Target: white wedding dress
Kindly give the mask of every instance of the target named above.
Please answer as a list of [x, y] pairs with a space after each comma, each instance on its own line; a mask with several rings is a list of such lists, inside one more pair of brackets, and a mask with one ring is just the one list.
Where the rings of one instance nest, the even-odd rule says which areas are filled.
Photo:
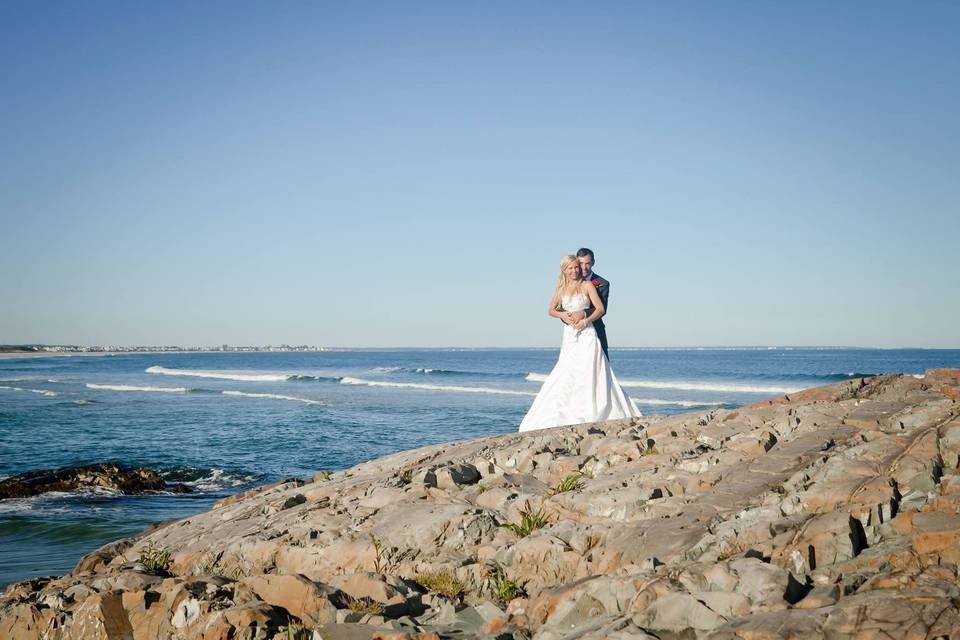
[[[641, 416], [640, 412], [618, 383], [607, 358], [603, 352], [595, 330], [591, 323], [580, 332], [570, 325], [564, 325], [560, 355], [557, 363], [545, 382], [519, 427], [520, 432], [552, 427]], [[585, 294], [579, 293], [562, 299], [563, 309], [570, 312], [585, 310], [589, 307], [589, 299]]]

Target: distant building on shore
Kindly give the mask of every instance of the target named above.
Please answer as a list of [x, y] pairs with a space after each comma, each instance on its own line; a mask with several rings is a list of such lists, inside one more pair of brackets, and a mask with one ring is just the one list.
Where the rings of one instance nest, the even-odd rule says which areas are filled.
[[231, 346], [227, 344], [210, 347], [193, 346], [189, 347], [173, 346], [143, 346], [97, 345], [89, 346], [69, 345], [26, 344], [28, 345], [0, 345], [0, 353], [126, 353], [149, 352], [318, 352], [327, 351], [327, 348], [307, 345], [292, 346], [285, 344], [278, 346], [269, 345], [263, 346]]

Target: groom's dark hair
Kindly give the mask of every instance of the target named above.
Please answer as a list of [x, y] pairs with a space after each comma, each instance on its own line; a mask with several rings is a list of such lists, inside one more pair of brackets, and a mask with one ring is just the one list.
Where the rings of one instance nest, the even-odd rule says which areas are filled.
[[588, 248], [580, 248], [576, 253], [577, 257], [582, 257], [589, 256], [592, 262], [595, 262], [594, 254], [592, 250]]

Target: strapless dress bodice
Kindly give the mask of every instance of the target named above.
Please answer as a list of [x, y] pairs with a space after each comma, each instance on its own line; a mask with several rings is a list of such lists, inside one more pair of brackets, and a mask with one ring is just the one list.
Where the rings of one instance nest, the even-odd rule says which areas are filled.
[[562, 306], [564, 311], [573, 312], [586, 310], [590, 305], [589, 299], [587, 295], [581, 293], [577, 293], [570, 296], [562, 296]]

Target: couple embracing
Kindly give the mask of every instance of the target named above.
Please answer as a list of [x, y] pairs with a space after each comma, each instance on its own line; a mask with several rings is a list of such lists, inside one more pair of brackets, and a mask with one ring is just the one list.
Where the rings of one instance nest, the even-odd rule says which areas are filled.
[[548, 314], [564, 323], [560, 355], [557, 363], [549, 375], [519, 427], [520, 432], [543, 428], [640, 416], [640, 411], [626, 395], [615, 377], [609, 364], [605, 327], [601, 318], [606, 312], [610, 282], [593, 273], [594, 255], [590, 249], [582, 248], [574, 255], [565, 256], [562, 261], [558, 283], [548, 309]]

